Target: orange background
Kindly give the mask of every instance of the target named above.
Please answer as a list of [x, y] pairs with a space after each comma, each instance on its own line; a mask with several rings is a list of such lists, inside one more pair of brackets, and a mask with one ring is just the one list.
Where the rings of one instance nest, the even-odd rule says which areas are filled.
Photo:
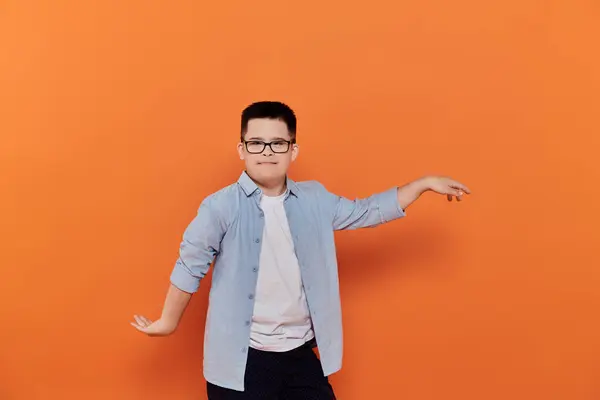
[[201, 285], [175, 336], [149, 339], [129, 325], [133, 313], [159, 316], [181, 236], [203, 197], [237, 179], [242, 168], [235, 149], [242, 107], [257, 99], [285, 100], [298, 112], [301, 153], [290, 174], [294, 179], [320, 179], [331, 191], [350, 197], [364, 196], [430, 173], [451, 175], [469, 185], [475, 193], [460, 205], [429, 193], [410, 208], [408, 218], [376, 229], [338, 233], [345, 340], [344, 368], [331, 378], [340, 399], [528, 399], [600, 399], [600, 275], [598, 198], [600, 133], [600, 9], [596, 1], [372, 1], [365, 4], [346, 2], [228, 2], [102, 1], [3, 2], [0, 8], [1, 260], [0, 399], [205, 399], [202, 371], [202, 343], [209, 279]]

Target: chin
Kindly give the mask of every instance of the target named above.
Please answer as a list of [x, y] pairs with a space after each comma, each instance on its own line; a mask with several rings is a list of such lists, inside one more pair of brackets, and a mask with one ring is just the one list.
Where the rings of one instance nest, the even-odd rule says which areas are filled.
[[261, 181], [273, 181], [278, 180], [285, 179], [286, 175], [285, 171], [278, 170], [272, 169], [274, 170], [266, 170], [262, 167], [272, 168], [272, 166], [263, 166], [259, 165], [255, 170], [250, 171], [250, 173], [254, 179]]

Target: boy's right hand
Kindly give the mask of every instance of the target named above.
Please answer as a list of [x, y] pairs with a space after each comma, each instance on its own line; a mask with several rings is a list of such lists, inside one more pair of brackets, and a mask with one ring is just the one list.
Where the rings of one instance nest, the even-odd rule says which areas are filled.
[[135, 321], [130, 323], [138, 330], [150, 336], [167, 336], [174, 332], [175, 328], [173, 325], [168, 323], [162, 319], [159, 319], [154, 322], [150, 320], [143, 316], [134, 315]]

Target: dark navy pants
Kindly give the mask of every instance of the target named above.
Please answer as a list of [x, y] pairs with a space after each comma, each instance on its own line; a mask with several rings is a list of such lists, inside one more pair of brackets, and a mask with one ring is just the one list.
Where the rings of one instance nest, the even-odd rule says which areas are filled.
[[249, 348], [245, 377], [245, 388], [244, 392], [226, 389], [207, 382], [207, 392], [209, 400], [335, 400], [334, 392], [327, 378], [323, 375], [323, 371], [319, 360], [312, 348], [313, 344], [309, 342], [301, 347], [285, 352], [268, 352]]

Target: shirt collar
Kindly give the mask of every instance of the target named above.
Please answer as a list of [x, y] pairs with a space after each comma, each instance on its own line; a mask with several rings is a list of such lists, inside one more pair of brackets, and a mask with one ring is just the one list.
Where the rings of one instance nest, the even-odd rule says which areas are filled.
[[[243, 171], [238, 180], [238, 184], [240, 185], [247, 197], [249, 197], [255, 193], [256, 191], [260, 191], [259, 187], [256, 184], [249, 176], [246, 171]], [[292, 194], [297, 197], [299, 193], [297, 184], [293, 180], [286, 176], [286, 183], [287, 189], [291, 195]]]

